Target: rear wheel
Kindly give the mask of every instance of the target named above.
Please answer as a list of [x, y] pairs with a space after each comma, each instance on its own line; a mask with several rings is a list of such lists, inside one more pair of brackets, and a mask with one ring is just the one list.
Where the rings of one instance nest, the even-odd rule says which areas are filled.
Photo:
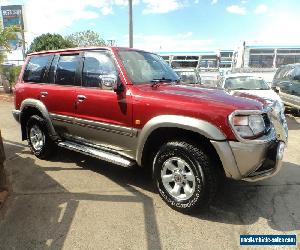
[[215, 195], [217, 187], [217, 171], [213, 168], [216, 168], [209, 159], [209, 155], [200, 148], [191, 143], [179, 141], [173, 141], [163, 145], [157, 154], [154, 160], [154, 175], [156, 186], [161, 197], [169, 206], [178, 211], [187, 213], [196, 211], [207, 207]]
[[45, 120], [37, 115], [34, 115], [29, 118], [26, 128], [27, 132], [27, 138], [29, 146], [33, 154], [37, 157], [41, 159], [45, 159], [51, 156], [54, 151], [55, 147], [54, 143], [49, 136]]

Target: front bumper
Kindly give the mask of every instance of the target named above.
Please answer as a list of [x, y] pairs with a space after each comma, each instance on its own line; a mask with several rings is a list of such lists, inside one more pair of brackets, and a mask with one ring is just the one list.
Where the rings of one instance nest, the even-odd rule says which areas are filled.
[[238, 180], [257, 181], [274, 176], [281, 169], [284, 150], [287, 142], [288, 134], [287, 124], [285, 119], [282, 114], [278, 114], [275, 110], [271, 110], [268, 114], [272, 125], [272, 127], [269, 133], [258, 140], [226, 141], [211, 141], [217, 152], [223, 165], [224, 170], [227, 177]]
[[282, 161], [285, 147], [285, 143], [281, 141], [276, 143], [270, 147], [267, 151], [267, 156], [266, 158], [259, 168], [253, 172], [252, 172], [243, 180], [253, 182], [251, 181], [256, 181], [271, 177], [277, 174], [280, 170], [282, 165]]

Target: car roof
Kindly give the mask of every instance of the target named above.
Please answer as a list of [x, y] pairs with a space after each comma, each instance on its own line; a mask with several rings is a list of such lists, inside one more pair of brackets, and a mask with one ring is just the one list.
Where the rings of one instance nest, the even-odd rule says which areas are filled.
[[240, 73], [236, 74], [229, 74], [224, 76], [223, 78], [225, 79], [229, 78], [244, 77], [250, 77], [258, 79], [263, 79], [262, 77], [247, 73]]
[[44, 54], [49, 54], [65, 52], [78, 52], [92, 50], [125, 50], [140, 51], [144, 51], [142, 50], [125, 47], [118, 47], [100, 46], [92, 46], [90, 47], [82, 47], [70, 48], [54, 50], [48, 50], [36, 52], [31, 52], [33, 53], [28, 54], [28, 56]]
[[293, 63], [295, 64], [291, 64], [281, 65], [279, 68], [289, 67], [294, 66], [298, 66], [296, 67], [300, 66], [300, 63]]
[[192, 68], [174, 68], [173, 70], [177, 72], [197, 72], [196, 69]]

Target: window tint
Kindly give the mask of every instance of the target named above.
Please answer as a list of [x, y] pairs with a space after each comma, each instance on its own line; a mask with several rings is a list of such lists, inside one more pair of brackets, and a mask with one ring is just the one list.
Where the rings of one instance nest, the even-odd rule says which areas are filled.
[[128, 50], [120, 50], [118, 53], [120, 57], [128, 75], [132, 82], [136, 84], [144, 83], [148, 83], [156, 79], [168, 79], [172, 81], [180, 80], [178, 76], [163, 59], [159, 56], [148, 52]]
[[77, 85], [79, 84], [75, 82], [76, 70], [78, 66], [80, 59], [79, 55], [61, 55], [57, 64], [56, 75], [56, 79], [55, 83], [57, 84], [64, 85]]
[[225, 82], [224, 88], [226, 89], [233, 90], [266, 90], [270, 89], [266, 82], [263, 79], [250, 77], [251, 76], [242, 76], [240, 77], [231, 77], [226, 79]]
[[29, 61], [27, 65], [23, 76], [23, 80], [26, 82], [34, 82], [38, 83], [42, 82], [49, 62], [52, 57], [52, 55], [46, 55], [42, 56], [38, 55], [40, 56], [32, 56]]
[[300, 66], [296, 66], [298, 67], [295, 67], [294, 72], [294, 80], [296, 80], [300, 82]]
[[283, 69], [281, 68], [282, 69], [278, 69], [274, 76], [274, 80], [278, 80], [280, 77], [282, 73]]
[[288, 67], [287, 68], [287, 69], [283, 74], [282, 78], [285, 80], [292, 80], [292, 76], [294, 69], [295, 68], [290, 66]]
[[282, 92], [287, 94], [296, 96], [300, 96], [300, 83], [298, 82], [283, 82], [280, 84], [280, 88]]
[[55, 55], [53, 59], [49, 70], [48, 79], [47, 79], [49, 83], [54, 83], [55, 81], [55, 76], [56, 66], [59, 59], [59, 55]]
[[102, 86], [102, 79], [109, 77], [113, 78], [113, 77], [117, 76], [117, 71], [113, 60], [109, 54], [108, 52], [86, 52], [84, 56], [84, 61], [82, 75], [82, 85], [86, 87], [98, 87], [103, 88], [106, 86]]
[[281, 82], [279, 81], [287, 80], [287, 77], [286, 77], [289, 71], [291, 70], [289, 66], [285, 66], [279, 69], [278, 70], [274, 77], [274, 81], [276, 81], [274, 86], [276, 86]]

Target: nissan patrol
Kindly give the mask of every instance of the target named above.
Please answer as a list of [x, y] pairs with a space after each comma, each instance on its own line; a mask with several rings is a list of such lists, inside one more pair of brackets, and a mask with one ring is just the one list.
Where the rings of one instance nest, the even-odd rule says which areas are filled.
[[60, 148], [66, 148], [122, 166], [129, 167], [136, 165], [150, 170], [159, 194], [168, 205], [181, 212], [191, 212], [208, 205], [214, 196], [220, 176], [239, 180], [256, 181], [275, 175], [281, 167], [284, 149], [287, 142], [287, 128], [285, 118], [281, 116], [276, 102], [271, 104], [248, 98], [233, 96], [220, 89], [198, 88], [181, 84], [178, 76], [158, 55], [140, 50], [114, 47], [108, 48], [97, 48], [71, 49], [33, 53], [28, 55], [15, 88], [15, 109], [13, 113], [16, 120], [20, 122], [23, 140], [28, 140], [29, 147], [35, 156], [45, 159]]

